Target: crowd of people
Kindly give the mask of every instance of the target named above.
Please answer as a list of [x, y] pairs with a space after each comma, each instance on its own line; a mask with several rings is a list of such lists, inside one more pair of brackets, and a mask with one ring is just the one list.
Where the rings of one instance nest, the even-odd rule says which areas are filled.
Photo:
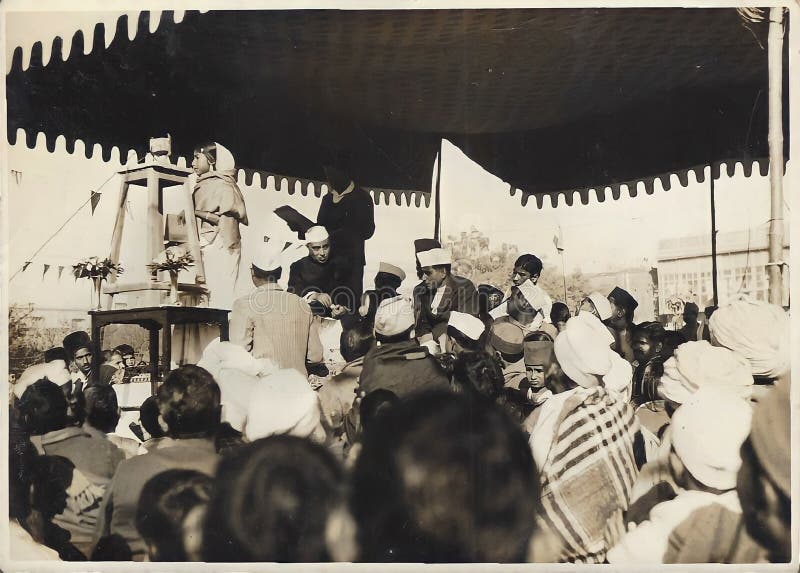
[[[309, 254], [289, 267], [288, 290], [279, 285], [284, 270], [278, 252], [264, 248], [249, 265], [254, 291], [232, 302], [229, 341], [213, 340], [197, 363], [174, 368], [140, 407], [133, 438], [121, 434], [116, 388], [128, 381], [134, 349], [124, 345], [106, 352], [98, 365], [89, 335], [75, 331], [11, 386], [9, 467], [11, 552], [14, 559], [127, 561], [294, 562], [397, 562], [750, 563], [790, 561], [790, 480], [789, 318], [782, 307], [743, 298], [707, 312], [707, 329], [699, 328], [697, 305], [687, 305], [685, 329], [670, 332], [657, 322], [634, 323], [637, 300], [622, 288], [587, 294], [574, 313], [538, 286], [543, 264], [534, 254], [523, 254], [513, 265], [509, 292], [452, 274], [451, 255], [436, 239], [414, 241], [419, 283], [404, 290], [405, 272], [388, 261], [381, 262], [372, 289], [362, 293], [365, 242], [375, 229], [361, 192], [347, 175], [334, 171], [324, 217], [304, 233]], [[345, 362], [332, 370], [324, 362], [319, 325], [330, 318], [341, 321], [340, 353]], [[210, 182], [222, 147], [196, 154]], [[209, 190], [204, 213], [209, 234], [220, 219], [217, 201]], [[231, 217], [246, 224], [243, 205], [233, 200]], [[238, 238], [232, 223], [224, 247]]]

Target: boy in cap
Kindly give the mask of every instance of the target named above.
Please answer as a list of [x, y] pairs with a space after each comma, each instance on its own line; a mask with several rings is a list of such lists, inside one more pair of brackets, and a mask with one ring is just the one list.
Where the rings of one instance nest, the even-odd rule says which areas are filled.
[[290, 292], [302, 297], [310, 304], [315, 314], [337, 318], [356, 307], [354, 293], [344, 281], [344, 276], [337, 262], [332, 259], [333, 251], [330, 236], [323, 226], [313, 226], [306, 232], [305, 239], [309, 254], [291, 264], [288, 285]]
[[393, 392], [400, 398], [417, 391], [432, 389], [449, 389], [449, 379], [426, 348], [420, 346], [414, 335], [414, 315], [411, 303], [403, 297], [384, 300], [377, 309], [374, 326], [376, 345], [367, 353], [359, 382], [361, 391], [366, 394], [378, 389], [385, 389]]
[[362, 188], [355, 185], [352, 175], [339, 167], [330, 165], [324, 168], [330, 192], [323, 197], [317, 217], [317, 224], [325, 228], [330, 235], [333, 251], [333, 261], [337, 267], [339, 275], [337, 285], [348, 290], [352, 299], [350, 304], [339, 302], [354, 312], [359, 303], [363, 289], [363, 272], [365, 264], [365, 242], [373, 236], [375, 230], [374, 215], [374, 206], [371, 195]]
[[638, 305], [638, 303], [632, 295], [625, 290], [619, 287], [615, 287], [608, 295], [608, 300], [611, 304], [612, 309], [612, 313], [608, 323], [611, 327], [613, 331], [615, 339], [615, 344], [614, 349], [618, 354], [632, 364], [635, 360], [632, 343], [633, 331], [634, 324], [633, 321], [634, 312]]
[[451, 274], [452, 257], [450, 252], [442, 248], [433, 248], [416, 253], [426, 287], [416, 300], [416, 335], [424, 343], [429, 343], [438, 353], [443, 345], [450, 311], [463, 312], [477, 317], [480, 311], [478, 294], [474, 284], [468, 279]]
[[456, 311], [451, 311], [448, 321], [447, 336], [445, 343], [445, 352], [457, 355], [463, 352], [474, 352], [485, 350], [487, 345], [487, 331], [484, 322], [480, 319], [474, 316], [464, 313]]
[[374, 321], [374, 317], [378, 306], [382, 301], [398, 296], [397, 290], [401, 285], [406, 276], [405, 272], [401, 268], [387, 262], [381, 261], [379, 264], [379, 269], [374, 278], [374, 289], [366, 291], [361, 298], [361, 305], [359, 308], [359, 315], [370, 323]]
[[243, 347], [256, 358], [270, 358], [282, 369], [292, 368], [307, 376], [307, 363], [316, 364], [323, 361], [323, 349], [320, 341], [318, 320], [315, 320], [308, 302], [295, 294], [284, 291], [278, 284], [283, 271], [280, 260], [268, 250], [262, 250], [256, 255], [251, 266], [251, 277], [256, 290], [234, 301], [229, 325], [231, 342]]

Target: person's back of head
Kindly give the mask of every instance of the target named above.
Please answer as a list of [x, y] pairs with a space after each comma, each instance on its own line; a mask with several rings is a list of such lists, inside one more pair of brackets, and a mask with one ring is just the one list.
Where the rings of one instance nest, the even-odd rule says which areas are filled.
[[571, 318], [571, 314], [567, 305], [563, 302], [557, 301], [558, 302], [553, 302], [550, 313], [550, 319], [552, 324], [555, 325], [560, 322], [567, 322]]
[[378, 389], [366, 395], [361, 401], [359, 408], [359, 414], [362, 432], [368, 432], [377, 419], [385, 414], [399, 399], [395, 393], [385, 389]]
[[464, 352], [457, 356], [453, 368], [453, 381], [456, 388], [466, 393], [482, 396], [489, 399], [496, 399], [501, 392], [505, 382], [501, 363], [495, 356], [486, 352]]
[[359, 528], [359, 546], [362, 551], [361, 560], [369, 562], [523, 562], [535, 524], [537, 501], [539, 497], [537, 471], [524, 433], [502, 409], [486, 400], [473, 400], [466, 396], [436, 392], [419, 394], [397, 404], [383, 416], [365, 438], [353, 475], [353, 509]]
[[343, 330], [340, 339], [340, 351], [344, 359], [349, 363], [365, 356], [374, 343], [373, 327], [370, 323], [363, 321], [359, 321], [350, 328]]
[[84, 394], [85, 398], [85, 421], [93, 427], [103, 432], [108, 433], [114, 432], [121, 416], [115, 389], [111, 386], [91, 386], [85, 390]]
[[791, 404], [788, 378], [776, 383], [758, 403], [754, 409], [751, 433], [741, 447], [742, 465], [737, 478], [737, 489], [747, 532], [766, 549], [772, 562], [789, 562], [792, 554], [791, 515], [791, 467], [792, 455]]
[[158, 390], [157, 396], [160, 415], [168, 427], [168, 436], [175, 438], [210, 437], [215, 432], [220, 420], [221, 409], [220, 404], [221, 395], [219, 387], [209, 372], [202, 368], [194, 365], [186, 365], [170, 372]]
[[20, 414], [20, 421], [24, 428], [32, 435], [41, 435], [65, 428], [68, 422], [67, 417], [68, 404], [63, 392], [54, 382], [44, 379], [36, 382], [26, 389], [17, 403], [17, 407]]
[[30, 514], [30, 497], [34, 468], [36, 461], [37, 453], [27, 434], [23, 431], [16, 431], [12, 428], [9, 438], [9, 463], [8, 467], [9, 477], [9, 488], [8, 492], [9, 508], [9, 518], [22, 521]]
[[147, 545], [150, 561], [171, 562], [198, 560], [200, 556], [196, 551], [199, 547], [198, 539], [193, 539], [200, 530], [187, 521], [195, 521], [197, 515], [202, 515], [212, 495], [213, 478], [195, 470], [174, 469], [163, 472], [150, 479], [145, 485], [140, 495], [136, 516], [136, 527]]
[[166, 435], [163, 429], [159, 423], [159, 410], [158, 401], [156, 396], [150, 396], [141, 404], [139, 411], [139, 417], [142, 428], [149, 434], [151, 438], [159, 438]]
[[66, 350], [62, 347], [55, 347], [49, 349], [44, 352], [44, 361], [47, 363], [59, 360], [69, 363], [71, 359]]
[[[324, 448], [305, 439], [289, 436], [274, 436], [255, 441], [230, 454], [221, 461], [216, 474], [216, 488], [207, 512], [203, 538], [203, 558], [211, 562], [316, 562], [337, 560], [336, 552], [343, 549], [326, 538], [332, 531], [333, 521], [345, 507], [344, 474], [333, 456]], [[353, 554], [342, 557], [352, 560]]]

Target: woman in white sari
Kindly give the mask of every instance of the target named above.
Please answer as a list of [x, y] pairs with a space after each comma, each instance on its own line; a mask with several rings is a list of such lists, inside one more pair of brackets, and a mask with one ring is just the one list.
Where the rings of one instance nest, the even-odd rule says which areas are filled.
[[208, 143], [195, 149], [192, 167], [198, 176], [193, 195], [196, 216], [201, 221], [199, 232], [210, 305], [215, 308], [231, 309], [234, 298], [241, 257], [241, 239], [239, 224], [248, 225], [248, 221], [244, 199], [235, 179], [235, 163], [232, 153], [219, 143]]

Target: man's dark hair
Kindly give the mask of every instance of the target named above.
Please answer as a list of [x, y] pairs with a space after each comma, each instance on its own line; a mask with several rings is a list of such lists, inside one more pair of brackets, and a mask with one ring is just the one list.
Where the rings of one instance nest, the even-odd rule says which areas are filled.
[[21, 425], [32, 435], [42, 435], [52, 431], [60, 430], [67, 426], [67, 413], [68, 405], [62, 389], [54, 383], [46, 379], [40, 379], [26, 389], [17, 403]]
[[150, 561], [176, 562], [188, 560], [184, 543], [183, 524], [189, 512], [199, 506], [204, 506], [208, 504], [212, 495], [213, 479], [209, 476], [195, 470], [181, 469], [173, 469], [161, 473], [152, 478], [145, 484], [139, 499], [136, 515], [136, 528], [143, 539], [147, 542], [150, 549]]
[[112, 386], [106, 386], [96, 385], [88, 388], [84, 391], [86, 412], [85, 419], [91, 426], [105, 433], [109, 433], [114, 432], [119, 421], [120, 417], [118, 401], [115, 390]]
[[322, 562], [330, 559], [326, 543], [325, 533], [328, 516], [346, 502], [343, 471], [327, 449], [308, 440], [286, 435], [261, 439], [245, 446], [222, 459], [216, 473], [216, 489], [206, 516], [203, 545], [204, 559], [211, 562]]
[[343, 357], [346, 362], [351, 362], [366, 355], [366, 354], [373, 345], [375, 340], [373, 333], [373, 327], [369, 322], [359, 321], [354, 324], [349, 328], [342, 331], [340, 338], [340, 351]]
[[412, 326], [402, 332], [395, 335], [383, 335], [379, 333], [375, 332], [375, 340], [383, 344], [391, 344], [395, 343], [406, 342], [411, 339], [411, 332], [416, 327]]
[[139, 416], [141, 425], [148, 433], [153, 438], [163, 437], [166, 435], [158, 421], [159, 413], [159, 408], [156, 396], [150, 396], [142, 403], [139, 409]]
[[536, 256], [532, 254], [523, 254], [517, 258], [514, 264], [514, 268], [521, 268], [532, 276], [541, 274], [543, 266], [542, 261]]
[[450, 275], [451, 271], [451, 264], [443, 264], [441, 265], [432, 265], [431, 268], [434, 269], [439, 269], [443, 270]]
[[135, 355], [135, 350], [131, 345], [125, 344], [121, 344], [112, 349], [117, 352], [124, 357], [126, 355]]
[[497, 358], [488, 352], [464, 352], [457, 357], [453, 367], [453, 381], [456, 386], [469, 394], [478, 395], [494, 400], [499, 396], [505, 382], [501, 364]]
[[264, 270], [254, 265], [251, 265], [252, 271], [254, 277], [260, 280], [278, 282], [282, 275], [282, 267], [279, 266], [277, 269]]
[[634, 326], [633, 336], [645, 335], [650, 340], [651, 344], [664, 343], [666, 335], [666, 331], [660, 323], [655, 321], [646, 321]]
[[569, 320], [571, 316], [568, 306], [562, 302], [554, 302], [551, 309], [550, 314], [550, 319], [553, 324], [560, 322], [565, 322]]
[[400, 400], [395, 393], [385, 389], [378, 389], [366, 395], [362, 400], [359, 406], [359, 414], [362, 434], [369, 431], [377, 418], [383, 415], [395, 404]]
[[534, 530], [539, 493], [537, 472], [524, 432], [502, 409], [488, 401], [445, 392], [419, 393], [400, 402], [387, 412], [364, 437], [363, 448], [355, 467], [351, 502], [359, 529], [361, 560], [369, 562], [521, 562], [525, 560], [529, 540]]
[[44, 362], [49, 363], [58, 360], [62, 360], [69, 363], [71, 359], [63, 347], [55, 347], [49, 349], [44, 352]]
[[662, 356], [671, 356], [680, 345], [689, 342], [685, 335], [678, 331], [669, 331], [665, 330], [664, 337], [664, 343], [665, 347]]
[[170, 372], [158, 390], [157, 396], [160, 413], [168, 427], [168, 435], [175, 438], [205, 436], [210, 436], [215, 432], [220, 420], [220, 388], [207, 370], [195, 365], [184, 365]]
[[374, 282], [376, 291], [384, 288], [398, 289], [402, 284], [402, 280], [401, 278], [391, 273], [383, 272], [378, 272], [376, 273]]

